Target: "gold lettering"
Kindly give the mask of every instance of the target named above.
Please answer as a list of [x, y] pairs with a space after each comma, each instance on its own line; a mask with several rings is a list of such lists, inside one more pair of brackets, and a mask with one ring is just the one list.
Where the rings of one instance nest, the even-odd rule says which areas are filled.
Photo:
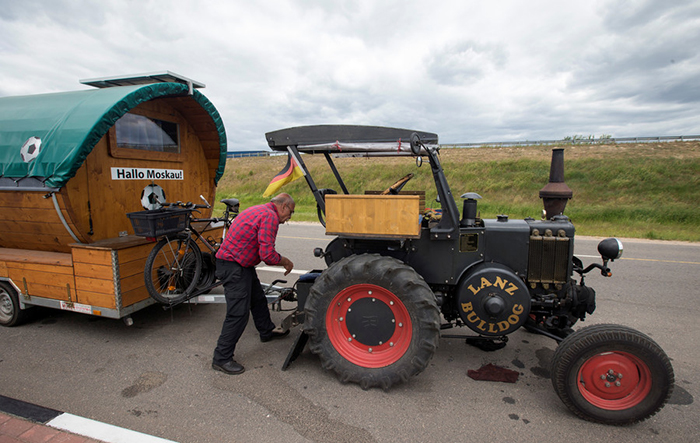
[[485, 329], [484, 327], [486, 323], [484, 320], [480, 319], [479, 318], [480, 323], [476, 327], [480, 330], [484, 331]]
[[499, 331], [502, 332], [508, 330], [510, 327], [510, 325], [508, 321], [500, 321], [502, 322], [498, 322]]
[[468, 312], [473, 310], [473, 307], [471, 302], [467, 302], [469, 303], [462, 303], [462, 305], [461, 305], [464, 312]]
[[495, 328], [496, 324], [494, 323], [489, 323], [488, 333], [494, 333], [498, 332]]
[[467, 321], [471, 322], [469, 323], [474, 323], [480, 319], [477, 314], [473, 311], [471, 311], [467, 316]]
[[517, 324], [519, 320], [519, 317], [515, 315], [510, 315], [508, 318], [508, 322], [513, 325]]
[[514, 294], [518, 289], [518, 288], [514, 283], [510, 283], [510, 286], [505, 291], [510, 295], [514, 295]]
[[475, 296], [479, 291], [482, 288], [475, 289], [477, 288], [474, 288], [471, 284], [470, 286], [469, 284], [468, 289], [472, 291]]
[[494, 283], [494, 286], [497, 286], [504, 290], [505, 286], [508, 282], [507, 280], [504, 280], [499, 276], [498, 275]]
[[523, 313], [524, 309], [524, 307], [523, 306], [519, 304], [515, 304], [512, 310], [513, 314], [519, 315]]
[[488, 281], [485, 277], [482, 277], [481, 280], [481, 285], [480, 289], [482, 289], [485, 287], [492, 286], [492, 283]]

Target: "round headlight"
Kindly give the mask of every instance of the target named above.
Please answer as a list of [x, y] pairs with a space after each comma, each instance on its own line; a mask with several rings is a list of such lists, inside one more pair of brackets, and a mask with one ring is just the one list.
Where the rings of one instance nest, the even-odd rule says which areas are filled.
[[620, 240], [616, 238], [608, 238], [601, 241], [598, 246], [598, 251], [605, 260], [613, 260], [617, 259], [621, 257], [623, 252], [623, 246]]

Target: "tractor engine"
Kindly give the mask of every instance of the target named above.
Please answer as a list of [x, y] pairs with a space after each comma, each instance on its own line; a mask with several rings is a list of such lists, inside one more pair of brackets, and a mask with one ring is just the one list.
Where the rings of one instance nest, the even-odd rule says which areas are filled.
[[483, 226], [485, 242], [484, 262], [466, 271], [456, 289], [452, 305], [442, 311], [453, 310], [448, 316], [454, 319], [458, 318], [472, 330], [483, 336], [503, 336], [515, 331], [521, 326], [535, 324], [559, 336], [564, 335], [576, 321], [595, 310], [595, 291], [585, 286], [579, 285], [571, 278], [575, 267], [580, 267], [580, 261], [573, 256], [575, 227], [562, 212], [573, 193], [563, 181], [563, 149], [553, 149], [549, 183], [539, 192], [545, 208], [543, 221], [530, 218], [522, 220], [511, 220], [503, 214], [495, 220], [477, 220], [476, 199], [481, 197], [473, 193], [464, 194], [465, 202], [461, 225], [464, 234], [472, 227], [478, 225]]

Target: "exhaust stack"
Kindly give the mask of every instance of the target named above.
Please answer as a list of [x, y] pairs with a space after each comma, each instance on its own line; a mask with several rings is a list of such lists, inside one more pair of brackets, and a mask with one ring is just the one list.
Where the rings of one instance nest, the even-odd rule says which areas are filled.
[[563, 214], [565, 208], [568, 200], [572, 198], [573, 194], [572, 190], [564, 183], [564, 148], [552, 149], [552, 157], [550, 171], [549, 183], [542, 188], [539, 193], [539, 197], [543, 199], [543, 204], [547, 219], [550, 220], [555, 216]]

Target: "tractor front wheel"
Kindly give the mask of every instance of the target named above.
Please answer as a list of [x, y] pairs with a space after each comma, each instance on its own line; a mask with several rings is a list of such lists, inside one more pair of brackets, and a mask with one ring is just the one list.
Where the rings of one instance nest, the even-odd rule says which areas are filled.
[[403, 381], [423, 371], [436, 350], [439, 337], [439, 312], [434, 295], [421, 276], [406, 264], [393, 258], [376, 255], [353, 255], [332, 264], [316, 281], [305, 304], [306, 321], [303, 328], [310, 338], [310, 350], [321, 358], [323, 367], [336, 372], [341, 381], [359, 383], [364, 390], [376, 386], [387, 389], [396, 382]]
[[555, 391], [567, 407], [581, 418], [595, 422], [614, 425], [628, 425], [642, 421], [658, 412], [669, 399], [674, 385], [674, 375], [670, 361], [664, 352], [652, 339], [638, 331], [624, 326], [603, 324], [586, 327], [572, 334], [560, 343], [552, 359], [552, 380]]

